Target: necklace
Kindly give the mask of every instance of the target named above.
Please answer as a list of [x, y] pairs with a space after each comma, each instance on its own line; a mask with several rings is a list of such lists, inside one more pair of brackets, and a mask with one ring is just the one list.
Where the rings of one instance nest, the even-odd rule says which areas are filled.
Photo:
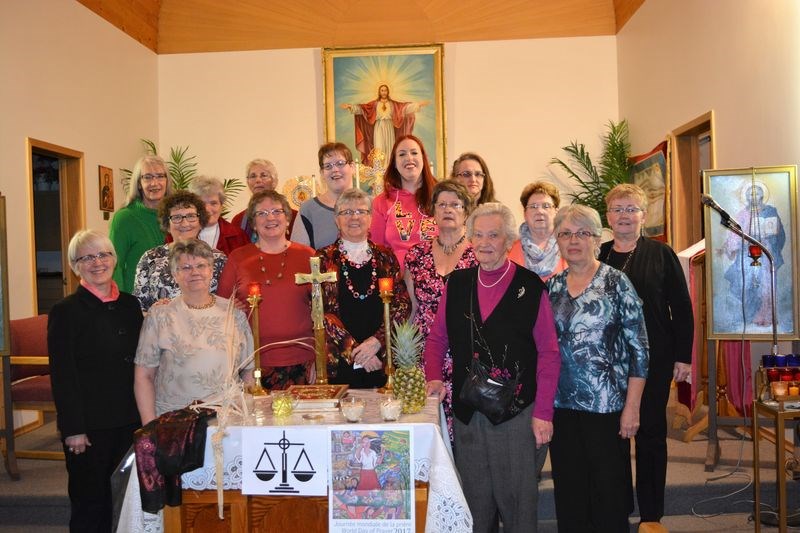
[[[272, 282], [267, 276], [267, 271], [266, 267], [264, 263], [264, 257], [267, 253], [260, 250], [259, 256], [260, 268], [261, 272], [265, 274], [265, 280], [264, 284], [268, 286], [272, 284]], [[283, 279], [283, 272], [285, 267], [288, 254], [288, 244], [282, 254], [280, 265], [280, 271], [276, 273], [275, 279]], [[271, 255], [277, 255], [275, 254], [268, 254]]]
[[[638, 240], [633, 249], [627, 253], [625, 260], [619, 270], [623, 272], [627, 272], [627, 268], [638, 246]], [[613, 245], [612, 245], [606, 255], [604, 262], [608, 264], [608, 260], [613, 249]]]
[[211, 299], [208, 303], [197, 306], [189, 304], [189, 303], [184, 300], [184, 301], [189, 309], [196, 310], [201, 310], [210, 308], [214, 306], [216, 302], [216, 296], [212, 294]]
[[493, 283], [488, 285], [484, 283], [481, 279], [480, 275], [481, 267], [478, 268], [478, 280], [481, 285], [485, 288], [490, 288], [496, 286], [503, 279], [510, 269], [511, 265], [511, 261], [507, 261], [508, 264], [504, 272], [497, 281]]
[[465, 234], [463, 234], [458, 241], [454, 243], [449, 245], [445, 245], [441, 240], [439, 236], [435, 237], [437, 242], [442, 249], [445, 255], [452, 255], [463, 241], [465, 240]]
[[348, 289], [355, 299], [362, 300], [373, 294], [377, 283], [377, 261], [370, 247], [367, 251], [370, 258], [371, 268], [371, 278], [369, 286], [366, 292], [362, 293], [355, 288], [353, 282], [350, 277], [350, 267], [361, 266], [350, 261], [347, 253], [340, 242], [339, 250], [340, 254], [341, 270], [344, 277], [345, 283]]

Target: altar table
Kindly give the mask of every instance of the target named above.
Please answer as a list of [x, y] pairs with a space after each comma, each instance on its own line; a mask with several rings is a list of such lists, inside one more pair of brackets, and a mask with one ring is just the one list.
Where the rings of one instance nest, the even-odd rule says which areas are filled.
[[[428, 484], [427, 513], [425, 524], [425, 533], [460, 532], [472, 532], [472, 518], [459, 483], [451, 455], [443, 440], [439, 417], [439, 402], [429, 397], [422, 412], [412, 415], [403, 415], [397, 424], [414, 427], [415, 480]], [[228, 425], [223, 443], [224, 455], [223, 485], [226, 505], [240, 505], [246, 496], [241, 495], [242, 470], [241, 431], [247, 425], [238, 420], [235, 425]], [[141, 510], [138, 479], [134, 471], [131, 475], [124, 501], [118, 531], [137, 533], [160, 533], [165, 530], [161, 512], [157, 515], [145, 513]], [[218, 428], [212, 425], [208, 429], [204, 466], [182, 476], [184, 496], [216, 501], [216, 481], [211, 436]], [[313, 424], [343, 429], [348, 426], [339, 412], [296, 412], [279, 423], [269, 413], [256, 425], [273, 426], [300, 426]], [[378, 404], [384, 396], [373, 391], [351, 390], [349, 394], [367, 399], [367, 407], [361, 424], [373, 426], [377, 429], [386, 429], [394, 425], [381, 422]], [[167, 525], [175, 523], [175, 510], [167, 508]], [[304, 414], [321, 415], [320, 420], [309, 420]], [[240, 531], [234, 523], [230, 531]], [[295, 496], [280, 496], [275, 498], [299, 498]], [[231, 520], [229, 513], [225, 519]]]

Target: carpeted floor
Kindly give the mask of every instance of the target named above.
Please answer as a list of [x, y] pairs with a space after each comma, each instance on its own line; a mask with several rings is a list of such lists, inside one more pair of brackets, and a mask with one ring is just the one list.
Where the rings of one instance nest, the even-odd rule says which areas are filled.
[[[749, 439], [720, 430], [721, 455], [716, 471], [711, 473], [703, 471], [708, 444], [703, 434], [690, 444], [670, 439], [666, 513], [663, 524], [671, 532], [753, 531], [754, 527], [750, 519], [753, 507], [752, 464], [752, 443]], [[13, 483], [5, 472], [0, 473], [0, 532], [51, 533], [67, 531], [69, 504], [66, 494], [67, 478], [63, 461], [19, 460], [22, 480]], [[775, 446], [763, 441], [760, 446], [763, 502], [775, 505]], [[540, 486], [540, 532], [547, 533], [557, 531], [552, 495], [552, 481], [548, 462]], [[20, 438], [21, 447], [45, 446], [49, 449], [59, 449], [53, 421], [46, 426]], [[800, 493], [797, 482], [788, 481], [790, 509], [800, 506]], [[631, 531], [635, 531], [638, 520], [633, 516]], [[778, 531], [773, 527], [763, 527], [762, 531]]]

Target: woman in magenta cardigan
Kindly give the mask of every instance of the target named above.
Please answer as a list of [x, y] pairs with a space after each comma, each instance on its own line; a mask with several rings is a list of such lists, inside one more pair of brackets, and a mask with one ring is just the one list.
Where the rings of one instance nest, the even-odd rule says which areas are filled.
[[419, 242], [432, 240], [437, 234], [434, 219], [426, 212], [436, 180], [430, 168], [428, 158], [421, 140], [411, 134], [396, 139], [389, 161], [391, 162], [385, 173], [383, 182], [384, 192], [374, 199], [372, 205], [372, 222], [370, 228], [370, 238], [374, 243], [392, 248], [402, 269], [405, 255], [408, 249]]

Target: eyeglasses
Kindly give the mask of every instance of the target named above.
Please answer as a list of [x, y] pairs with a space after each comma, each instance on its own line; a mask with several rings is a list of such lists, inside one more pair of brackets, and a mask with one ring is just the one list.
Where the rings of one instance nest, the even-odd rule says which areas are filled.
[[196, 270], [201, 273], [207, 271], [211, 266], [207, 263], [203, 262], [195, 265], [188, 264], [182, 265], [177, 267], [177, 270], [185, 274], [189, 274]]
[[266, 172], [263, 172], [259, 174], [253, 173], [249, 174], [247, 177], [248, 180], [254, 180], [261, 179], [267, 181], [271, 181], [275, 178], [272, 175]]
[[162, 181], [167, 179], [167, 173], [149, 173], [141, 175], [141, 181], [146, 182]]
[[200, 219], [198, 213], [190, 213], [188, 214], [182, 214], [184, 215], [179, 214], [171, 215], [168, 217], [171, 222], [176, 224], [180, 224], [184, 220], [190, 222], [194, 222]]
[[341, 169], [349, 163], [348, 161], [340, 160], [339, 161], [331, 162], [323, 164], [321, 168], [326, 171], [330, 171], [334, 168]]
[[481, 171], [474, 171], [466, 170], [468, 171], [463, 171], [456, 174], [458, 176], [463, 178], [468, 179], [472, 178], [473, 176], [479, 178], [484, 178], [486, 174]]
[[568, 241], [572, 240], [572, 236], [578, 237], [579, 240], [585, 240], [591, 237], [596, 237], [596, 235], [589, 231], [585, 230], [578, 230], [580, 231], [573, 232], [565, 231], [556, 233], [559, 240]]
[[91, 264], [95, 261], [105, 262], [110, 260], [115, 255], [111, 252], [99, 252], [96, 254], [89, 254], [76, 258], [76, 263], [87, 264]]
[[542, 203], [535, 203], [529, 204], [524, 208], [527, 209], [538, 209], [540, 208], [544, 210], [548, 210], [555, 207], [554, 206], [554, 205], [550, 203], [546, 202]]
[[356, 216], [364, 216], [371, 213], [371, 210], [367, 209], [346, 209], [338, 211], [337, 215], [346, 217], [355, 215]]
[[440, 202], [436, 204], [435, 203], [435, 207], [441, 210], [449, 208], [456, 211], [460, 211], [464, 209], [464, 205], [459, 202], [449, 202], [451, 203], [444, 202]]
[[276, 217], [280, 216], [285, 214], [285, 210], [281, 208], [273, 208], [275, 209], [260, 210], [254, 212], [254, 218], [262, 218], [267, 216], [271, 214]]
[[627, 207], [618, 207], [608, 208], [607, 211], [615, 214], [619, 214], [623, 213], [630, 214], [638, 213], [643, 211], [643, 209], [638, 207], [631, 206]]

